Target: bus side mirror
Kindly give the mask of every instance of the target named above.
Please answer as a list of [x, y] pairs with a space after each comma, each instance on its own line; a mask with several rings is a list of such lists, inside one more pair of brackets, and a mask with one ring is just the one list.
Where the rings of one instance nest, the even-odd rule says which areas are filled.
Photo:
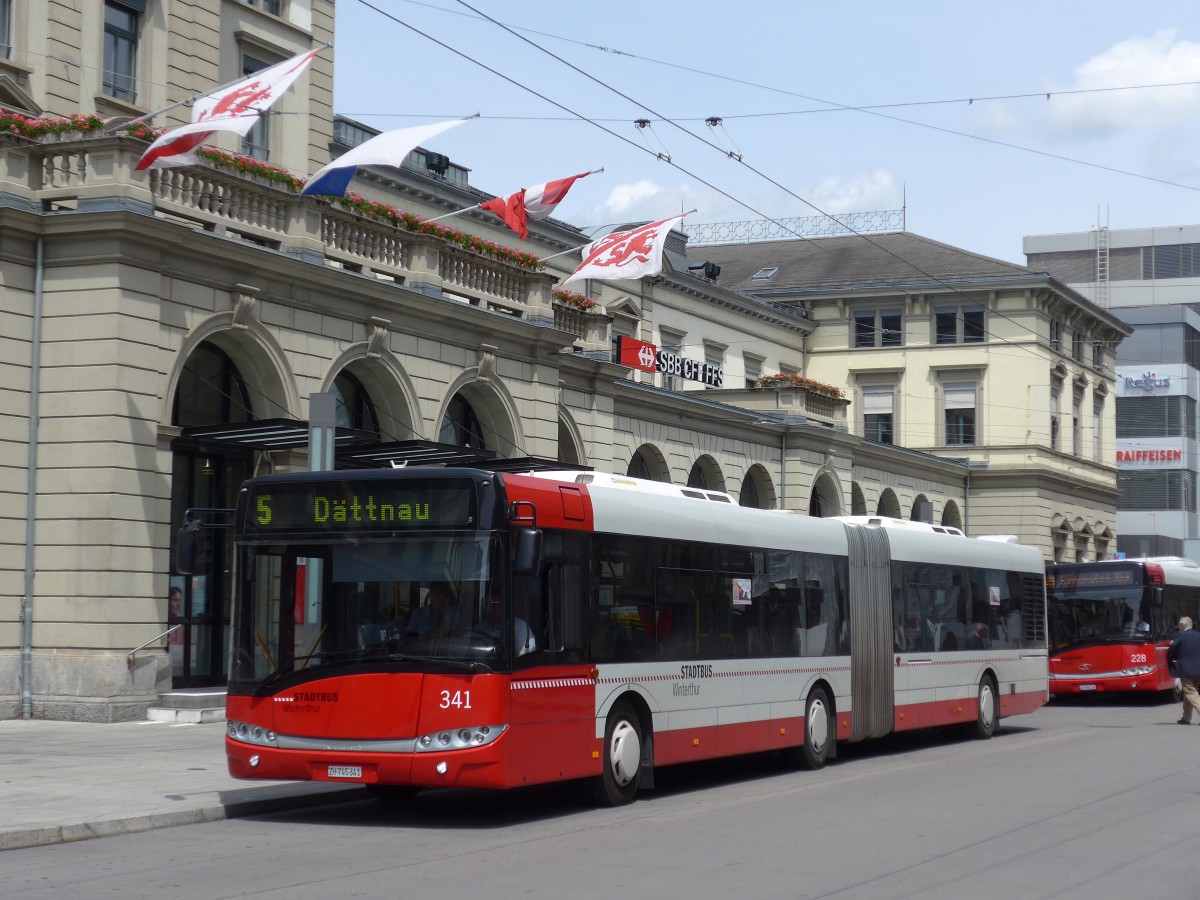
[[178, 534], [176, 546], [176, 572], [185, 575], [190, 575], [196, 573], [198, 552], [199, 548], [201, 523], [198, 519], [186, 519]]
[[1164, 602], [1164, 588], [1160, 586], [1154, 586], [1152, 590], [1151, 600], [1154, 607], [1162, 607]]
[[519, 575], [536, 575], [540, 567], [542, 533], [540, 529], [525, 528], [517, 530], [513, 564], [513, 573]]

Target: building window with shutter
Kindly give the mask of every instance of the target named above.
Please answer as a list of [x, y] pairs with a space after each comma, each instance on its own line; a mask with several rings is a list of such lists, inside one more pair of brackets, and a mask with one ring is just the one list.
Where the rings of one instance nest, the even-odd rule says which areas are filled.
[[1102, 461], [1102, 430], [1104, 398], [1100, 393], [1093, 393], [1093, 409], [1092, 413], [1093, 445], [1092, 452], [1094, 461]]
[[951, 446], [975, 445], [977, 428], [976, 384], [969, 382], [945, 383], [943, 394], [943, 408], [945, 435], [945, 444]]
[[894, 428], [895, 424], [894, 407], [895, 387], [888, 385], [866, 386], [862, 390], [863, 426], [863, 437], [867, 440], [888, 444], [894, 444]]

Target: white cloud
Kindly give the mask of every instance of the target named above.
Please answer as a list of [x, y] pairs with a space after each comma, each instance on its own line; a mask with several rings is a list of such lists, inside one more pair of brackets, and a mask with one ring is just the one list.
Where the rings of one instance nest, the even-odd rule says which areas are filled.
[[[902, 201], [902, 192], [897, 186], [891, 173], [886, 170], [879, 169], [847, 179], [838, 177], [825, 178], [811, 187], [804, 198], [827, 214], [835, 214], [900, 208]], [[800, 215], [817, 215], [810, 209]]]
[[[1182, 119], [1195, 120], [1200, 114], [1200, 85], [1118, 91], [1099, 90], [1095, 93], [1053, 96], [1047, 105], [1051, 128], [1061, 136], [1080, 138], [1101, 138], [1127, 131], [1176, 123]], [[1151, 37], [1129, 38], [1076, 67], [1074, 81], [1067, 90], [1085, 90], [1200, 81], [1200, 44], [1178, 39], [1176, 29], [1163, 29]]]
[[641, 208], [648, 199], [656, 197], [662, 193], [664, 189], [659, 185], [646, 179], [630, 184], [617, 185], [610, 193], [600, 208], [603, 214], [620, 217], [629, 215], [630, 211]]

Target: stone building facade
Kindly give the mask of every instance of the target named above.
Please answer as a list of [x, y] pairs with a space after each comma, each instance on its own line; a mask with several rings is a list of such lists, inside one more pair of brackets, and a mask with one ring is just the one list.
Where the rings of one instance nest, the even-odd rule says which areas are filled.
[[[244, 71], [333, 41], [333, 3], [323, 0], [246, 4], [235, 0], [111, 1], [70, 10], [48, 0], [33, 0], [18, 7], [8, 35], [13, 52], [0, 65], [0, 105], [29, 117], [106, 116], [106, 129], [79, 123], [0, 134], [0, 494], [0, 716], [107, 721], [140, 717], [166, 690], [223, 684], [233, 573], [229, 541], [218, 539], [201, 572], [185, 577], [174, 568], [173, 539], [186, 510], [229, 508], [244, 477], [307, 467], [310, 407], [332, 398], [338, 429], [334, 465], [355, 467], [483, 454], [513, 467], [568, 464], [726, 490], [744, 504], [822, 515], [880, 512], [974, 528], [978, 471], [942, 448], [868, 442], [849, 425], [853, 403], [835, 395], [855, 382], [830, 368], [826, 387], [794, 383], [755, 388], [759, 376], [807, 372], [823, 323], [811, 313], [692, 273], [685, 234], [673, 234], [662, 275], [637, 282], [589, 284], [583, 297], [554, 288], [576, 262], [562, 252], [587, 242], [580, 230], [554, 218], [537, 224], [523, 244], [487, 213], [465, 213], [453, 233], [407, 226], [387, 209], [432, 219], [492, 197], [469, 184], [464, 169], [421, 147], [399, 168], [361, 170], [354, 189], [378, 205], [372, 208], [298, 196], [287, 171], [304, 176], [368, 132], [332, 114], [332, 69], [327, 52], [280, 102], [284, 110], [246, 145], [222, 136], [220, 147], [265, 157], [270, 169], [209, 157], [194, 167], [134, 172], [147, 143], [124, 132], [120, 123], [238, 78]], [[708, 384], [659, 372], [640, 372], [615, 362], [614, 337], [639, 339], [716, 374]], [[123, 76], [104, 55], [104, 35], [136, 43], [135, 65]], [[45, 63], [51, 56], [78, 60], [77, 74], [65, 79]], [[1012, 497], [1028, 490], [1012, 471]], [[179, 109], [155, 124], [184, 121]]]

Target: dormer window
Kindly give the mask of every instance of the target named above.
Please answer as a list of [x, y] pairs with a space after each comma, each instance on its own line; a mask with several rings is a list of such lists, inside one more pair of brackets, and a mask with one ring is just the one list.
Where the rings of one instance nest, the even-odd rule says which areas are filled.
[[751, 278], [752, 281], [759, 281], [768, 280], [774, 276], [779, 271], [778, 267], [763, 267], [756, 272]]

